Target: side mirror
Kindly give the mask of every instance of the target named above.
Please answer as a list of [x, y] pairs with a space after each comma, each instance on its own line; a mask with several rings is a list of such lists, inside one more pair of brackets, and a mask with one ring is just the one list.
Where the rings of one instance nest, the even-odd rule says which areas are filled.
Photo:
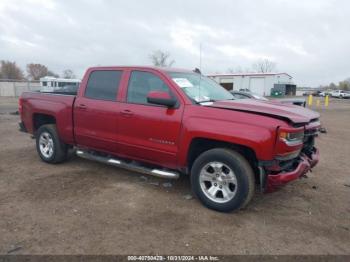
[[175, 106], [177, 102], [175, 98], [171, 97], [168, 92], [160, 91], [152, 91], [148, 93], [147, 98], [147, 102], [153, 104], [161, 105], [166, 106], [170, 108]]

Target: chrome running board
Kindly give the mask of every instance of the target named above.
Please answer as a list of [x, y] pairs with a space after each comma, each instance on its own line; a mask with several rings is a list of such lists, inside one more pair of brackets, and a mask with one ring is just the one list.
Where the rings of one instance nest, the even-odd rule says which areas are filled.
[[172, 179], [178, 179], [179, 177], [179, 172], [157, 169], [153, 169], [138, 165], [130, 163], [125, 162], [121, 160], [114, 158], [106, 157], [97, 155], [78, 149], [76, 152], [77, 156], [78, 156], [85, 159], [92, 160], [119, 167], [144, 174], [150, 175], [163, 178]]

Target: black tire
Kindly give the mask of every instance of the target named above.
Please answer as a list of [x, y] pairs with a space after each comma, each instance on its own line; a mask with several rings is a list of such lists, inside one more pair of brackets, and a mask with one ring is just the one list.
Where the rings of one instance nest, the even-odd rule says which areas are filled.
[[[191, 185], [194, 193], [206, 207], [222, 212], [230, 212], [245, 207], [253, 197], [255, 189], [255, 179], [253, 170], [248, 161], [241, 154], [229, 149], [218, 148], [209, 150], [201, 154], [194, 162], [191, 171]], [[200, 183], [200, 172], [208, 163], [217, 161], [223, 163], [233, 171], [236, 177], [237, 190], [233, 198], [227, 202], [223, 203], [217, 203], [210, 199], [204, 192]]]
[[[68, 148], [67, 145], [62, 142], [59, 137], [56, 129], [56, 125], [52, 124], [48, 124], [40, 127], [36, 132], [36, 148], [39, 155], [41, 159], [45, 162], [53, 164], [61, 163], [67, 159], [68, 152]], [[53, 153], [49, 157], [44, 155], [41, 151], [40, 148], [40, 142], [39, 142], [41, 135], [46, 132], [50, 134], [51, 137], [53, 142]]]

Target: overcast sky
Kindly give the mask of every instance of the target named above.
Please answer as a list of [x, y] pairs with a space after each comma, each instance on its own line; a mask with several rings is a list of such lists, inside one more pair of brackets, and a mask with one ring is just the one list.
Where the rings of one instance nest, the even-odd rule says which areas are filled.
[[202, 42], [202, 71], [206, 73], [225, 72], [229, 68], [249, 68], [256, 60], [267, 58], [277, 63], [277, 71], [286, 72], [292, 75], [299, 86], [316, 86], [340, 81], [350, 76], [350, 0], [264, 0], [248, 1], [218, 0], [214, 1], [194, 0], [167, 1], [163, 0], [116, 1], [110, 0], [93, 0], [89, 1], [75, 0], [0, 0], [0, 59], [15, 61], [24, 69], [26, 64], [32, 62], [46, 64], [53, 72], [60, 73], [70, 67], [80, 78], [87, 67], [98, 65], [150, 65], [149, 55], [154, 49], [168, 50], [175, 61], [175, 67], [192, 69], [199, 66], [199, 47]]

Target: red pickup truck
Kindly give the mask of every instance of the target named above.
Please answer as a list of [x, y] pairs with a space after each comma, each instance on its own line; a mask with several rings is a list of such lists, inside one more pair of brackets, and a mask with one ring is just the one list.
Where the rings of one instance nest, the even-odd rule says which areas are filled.
[[220, 211], [227, 212], [244, 207], [251, 199], [256, 189], [270, 191], [305, 174], [318, 162], [319, 154], [314, 144], [320, 125], [318, 113], [301, 107], [247, 99], [236, 100], [230, 93], [213, 81], [197, 72], [169, 68], [137, 67], [96, 67], [88, 69], [76, 94], [28, 92], [23, 93], [19, 100], [19, 109], [21, 117], [20, 130], [34, 134], [37, 151], [42, 160], [49, 163], [60, 163], [67, 159], [67, 151], [73, 148], [78, 156], [156, 176], [177, 179], [181, 173], [190, 175], [192, 190], [205, 206]]

